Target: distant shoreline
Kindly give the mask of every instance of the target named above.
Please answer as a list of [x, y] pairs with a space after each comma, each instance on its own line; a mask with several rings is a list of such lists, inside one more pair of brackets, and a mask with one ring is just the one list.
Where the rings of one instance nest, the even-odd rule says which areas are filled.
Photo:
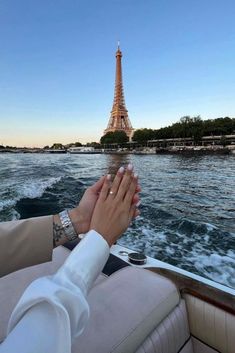
[[47, 151], [40, 149], [0, 149], [0, 153], [20, 154], [24, 153], [25, 154], [29, 153], [32, 154], [36, 153], [37, 154], [80, 154], [78, 155], [87, 154], [121, 154], [148, 155], [168, 154], [175, 155], [224, 155], [235, 154], [235, 148], [231, 148], [218, 146], [211, 146], [206, 148], [189, 148], [185, 147], [181, 148], [140, 148], [136, 150], [116, 149], [111, 149], [92, 151], [79, 152], [75, 153], [71, 153], [66, 150], [47, 150]]

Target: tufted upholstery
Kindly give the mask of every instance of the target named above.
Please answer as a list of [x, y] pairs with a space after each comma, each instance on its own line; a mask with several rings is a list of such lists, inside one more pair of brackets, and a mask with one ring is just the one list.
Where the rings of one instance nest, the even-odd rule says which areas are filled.
[[[207, 343], [208, 345], [222, 353], [235, 353], [235, 316], [224, 311], [191, 295], [187, 294], [184, 297], [186, 301], [187, 308], [189, 320], [190, 330], [193, 335], [200, 340]], [[197, 342], [197, 346], [199, 345]]]
[[82, 335], [75, 340], [72, 349], [72, 353], [129, 353], [134, 352], [159, 323], [178, 305], [180, 300], [178, 291], [171, 281], [150, 271], [132, 267], [128, 267], [116, 272], [105, 281], [93, 288], [90, 293], [88, 299], [90, 307], [90, 319], [87, 326]]
[[[135, 353], [154, 353], [158, 352], [165, 353], [175, 353], [179, 352], [186, 342], [190, 337], [188, 322], [185, 304], [184, 300], [181, 300], [180, 304], [159, 324], [147, 338]], [[190, 342], [188, 345], [187, 352], [193, 353], [192, 343]]]
[[192, 337], [192, 341], [194, 352], [195, 353], [220, 353], [216, 350], [215, 350], [208, 346], [204, 344], [198, 340], [194, 337]]

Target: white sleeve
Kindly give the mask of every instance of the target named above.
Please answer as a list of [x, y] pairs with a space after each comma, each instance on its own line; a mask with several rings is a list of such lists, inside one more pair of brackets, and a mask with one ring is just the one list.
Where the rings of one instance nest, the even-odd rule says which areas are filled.
[[9, 353], [43, 353], [47, 352], [68, 353], [71, 351], [71, 340], [82, 332], [87, 322], [89, 315], [89, 309], [88, 304], [85, 298], [93, 282], [101, 271], [107, 260], [109, 255], [109, 246], [102, 236], [92, 230], [87, 235], [73, 250], [63, 265], [54, 275], [40, 278], [31, 283], [24, 293], [14, 310], [10, 319], [8, 330], [8, 335], [0, 347], [0, 352]]

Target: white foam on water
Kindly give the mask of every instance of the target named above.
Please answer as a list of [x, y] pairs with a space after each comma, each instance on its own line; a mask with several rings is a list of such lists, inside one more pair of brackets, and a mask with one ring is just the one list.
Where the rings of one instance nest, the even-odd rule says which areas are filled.
[[165, 248], [166, 253], [169, 255], [173, 255], [175, 252], [176, 251], [168, 246]]
[[0, 200], [0, 211], [1, 211], [6, 208], [10, 208], [14, 206], [16, 202], [15, 200], [11, 200], [7, 199], [8, 200]]
[[230, 250], [227, 251], [227, 256], [235, 260], [235, 252], [234, 251], [230, 249]]
[[218, 229], [218, 227], [216, 227], [216, 226], [209, 223], [203, 223], [206, 225], [207, 229], [207, 231], [212, 231], [216, 229]]
[[34, 198], [41, 197], [47, 188], [51, 187], [54, 184], [61, 180], [61, 177], [53, 177], [45, 180], [41, 180], [31, 181], [33, 180], [27, 181], [25, 182], [18, 191], [20, 196], [20, 200], [22, 198], [28, 198], [32, 199]]
[[10, 220], [16, 220], [20, 219], [20, 214], [14, 209], [12, 209], [11, 212]]
[[165, 235], [164, 231], [158, 232], [153, 229], [149, 228], [145, 226], [141, 226], [138, 231], [140, 232], [138, 233], [150, 240], [152, 239], [156, 239], [161, 242], [166, 241], [166, 233]]
[[162, 241], [166, 241], [166, 234], [163, 232], [157, 232], [157, 235], [156, 236], [158, 240]]
[[147, 236], [151, 236], [151, 229], [143, 227], [141, 230], [141, 231], [143, 235], [149, 237]]
[[[214, 232], [219, 228], [210, 223], [191, 221], [190, 222], [196, 225], [193, 233], [188, 236], [178, 230], [168, 230], [168, 229], [160, 231], [147, 220], [141, 219], [140, 222], [137, 221], [134, 229], [129, 229], [126, 235], [118, 241], [118, 243], [136, 251], [144, 251], [146, 255], [156, 258], [163, 256], [165, 261], [171, 262], [173, 259], [175, 264], [177, 262], [179, 267], [184, 267], [185, 264], [190, 268], [192, 272], [197, 273], [204, 277], [223, 284], [233, 288], [235, 288], [235, 254], [233, 248], [221, 254], [220, 252], [213, 251], [210, 246], [206, 245], [213, 240]], [[198, 226], [203, 226], [202, 230], [202, 234], [197, 234]], [[165, 256], [163, 255], [163, 248]]]
[[0, 211], [1, 211], [8, 208], [13, 208], [16, 204], [17, 202], [23, 198], [28, 198], [32, 199], [37, 197], [41, 197], [47, 188], [48, 188], [55, 184], [61, 180], [61, 177], [53, 177], [43, 180], [36, 180], [28, 179], [17, 184], [12, 187], [15, 197], [11, 199], [1, 200], [0, 201]]
[[[197, 269], [202, 272], [206, 276], [214, 281], [218, 282], [231, 287], [235, 287], [235, 255], [233, 252], [233, 257], [226, 255], [222, 256], [217, 253], [211, 253], [213, 254], [207, 255], [194, 254], [194, 256], [191, 256], [191, 261]], [[233, 251], [229, 251], [229, 255], [231, 255]]]

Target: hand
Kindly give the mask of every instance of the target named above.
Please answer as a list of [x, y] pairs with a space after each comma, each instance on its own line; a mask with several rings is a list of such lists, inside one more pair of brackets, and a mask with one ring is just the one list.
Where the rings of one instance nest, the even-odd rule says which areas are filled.
[[[77, 234], [82, 234], [88, 232], [90, 228], [90, 223], [94, 208], [98, 198], [106, 176], [102, 176], [97, 182], [86, 190], [77, 208], [75, 208], [69, 211], [69, 215], [73, 225]], [[141, 190], [139, 185], [137, 185], [135, 194], [133, 198], [133, 203], [138, 205], [139, 200], [139, 196], [138, 194]], [[124, 174], [124, 168], [120, 167], [117, 174], [121, 180]], [[138, 216], [139, 212], [136, 208], [136, 211], [134, 217]]]
[[79, 234], [86, 233], [89, 229], [92, 214], [99, 195], [99, 193], [103, 185], [106, 176], [102, 176], [97, 182], [86, 190], [78, 206], [70, 211], [69, 210], [69, 215], [74, 227], [77, 234]]
[[125, 174], [123, 177], [118, 172], [110, 189], [110, 181], [111, 177], [110, 175], [106, 176], [99, 196], [95, 206], [91, 221], [90, 228], [102, 235], [110, 246], [120, 237], [127, 228], [135, 215], [137, 215], [135, 202], [133, 205], [134, 197], [136, 193], [138, 182], [138, 177], [132, 173], [132, 166], [129, 165]]

